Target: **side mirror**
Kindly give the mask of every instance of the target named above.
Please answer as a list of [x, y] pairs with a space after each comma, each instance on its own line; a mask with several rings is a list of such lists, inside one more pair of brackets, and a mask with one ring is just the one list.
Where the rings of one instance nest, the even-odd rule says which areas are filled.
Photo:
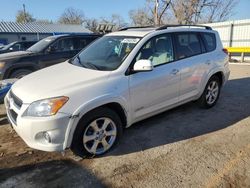
[[55, 52], [55, 48], [53, 46], [49, 46], [46, 51], [47, 53], [51, 53]]
[[9, 48], [10, 51], [14, 51], [13, 50], [12, 46], [11, 48]]
[[143, 60], [139, 60], [134, 64], [133, 71], [138, 72], [143, 72], [152, 71], [153, 69], [153, 65], [151, 61], [149, 60], [145, 60], [141, 59]]

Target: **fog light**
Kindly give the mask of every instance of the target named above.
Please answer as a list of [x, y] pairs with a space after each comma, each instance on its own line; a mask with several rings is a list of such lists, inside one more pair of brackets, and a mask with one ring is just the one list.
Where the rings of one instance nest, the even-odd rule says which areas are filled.
[[49, 143], [51, 143], [51, 138], [48, 132], [44, 132], [43, 135], [44, 139]]

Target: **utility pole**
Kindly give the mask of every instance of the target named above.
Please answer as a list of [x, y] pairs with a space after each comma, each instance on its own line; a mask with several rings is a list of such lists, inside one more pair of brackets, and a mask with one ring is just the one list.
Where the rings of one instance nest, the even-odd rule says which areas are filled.
[[155, 26], [159, 24], [158, 23], [159, 18], [157, 17], [159, 17], [158, 12], [159, 4], [159, 0], [155, 0], [154, 14], [154, 24]]
[[23, 10], [25, 23], [27, 23], [27, 19], [26, 14], [25, 4], [23, 4]]

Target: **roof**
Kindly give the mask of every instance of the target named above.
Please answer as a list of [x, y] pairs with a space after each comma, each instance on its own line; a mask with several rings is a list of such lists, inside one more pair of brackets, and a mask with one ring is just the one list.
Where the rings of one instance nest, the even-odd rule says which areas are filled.
[[174, 30], [175, 32], [190, 31], [199, 31], [197, 32], [204, 31], [209, 31], [209, 32], [213, 31], [210, 27], [206, 26], [198, 25], [164, 25], [166, 26], [156, 27], [130, 27], [122, 29], [119, 31], [108, 34], [106, 35], [115, 36], [130, 36], [139, 37], [143, 37], [150, 33], [155, 32], [160, 32], [163, 30], [167, 31], [166, 30], [170, 32]]
[[136, 29], [132, 29], [119, 31], [108, 34], [106, 35], [119, 36], [130, 36], [143, 37], [149, 33], [153, 32], [153, 30], [154, 32], [156, 28], [138, 28]]
[[26, 23], [6, 22], [0, 21], [0, 33], [92, 33], [91, 31], [85, 28], [81, 25], [74, 25], [66, 24], [68, 25], [62, 24], [54, 24], [42, 23], [34, 22]]

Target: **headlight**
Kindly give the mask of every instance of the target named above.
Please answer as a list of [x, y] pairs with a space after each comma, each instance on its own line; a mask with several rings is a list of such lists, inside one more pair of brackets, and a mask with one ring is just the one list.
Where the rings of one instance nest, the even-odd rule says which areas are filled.
[[55, 115], [63, 105], [67, 102], [69, 98], [62, 96], [64, 97], [59, 97], [46, 99], [42, 100], [36, 101], [30, 104], [30, 105], [24, 114], [26, 116], [40, 117], [49, 116]]
[[5, 63], [6, 62], [0, 62], [0, 69], [2, 69], [4, 67]]

